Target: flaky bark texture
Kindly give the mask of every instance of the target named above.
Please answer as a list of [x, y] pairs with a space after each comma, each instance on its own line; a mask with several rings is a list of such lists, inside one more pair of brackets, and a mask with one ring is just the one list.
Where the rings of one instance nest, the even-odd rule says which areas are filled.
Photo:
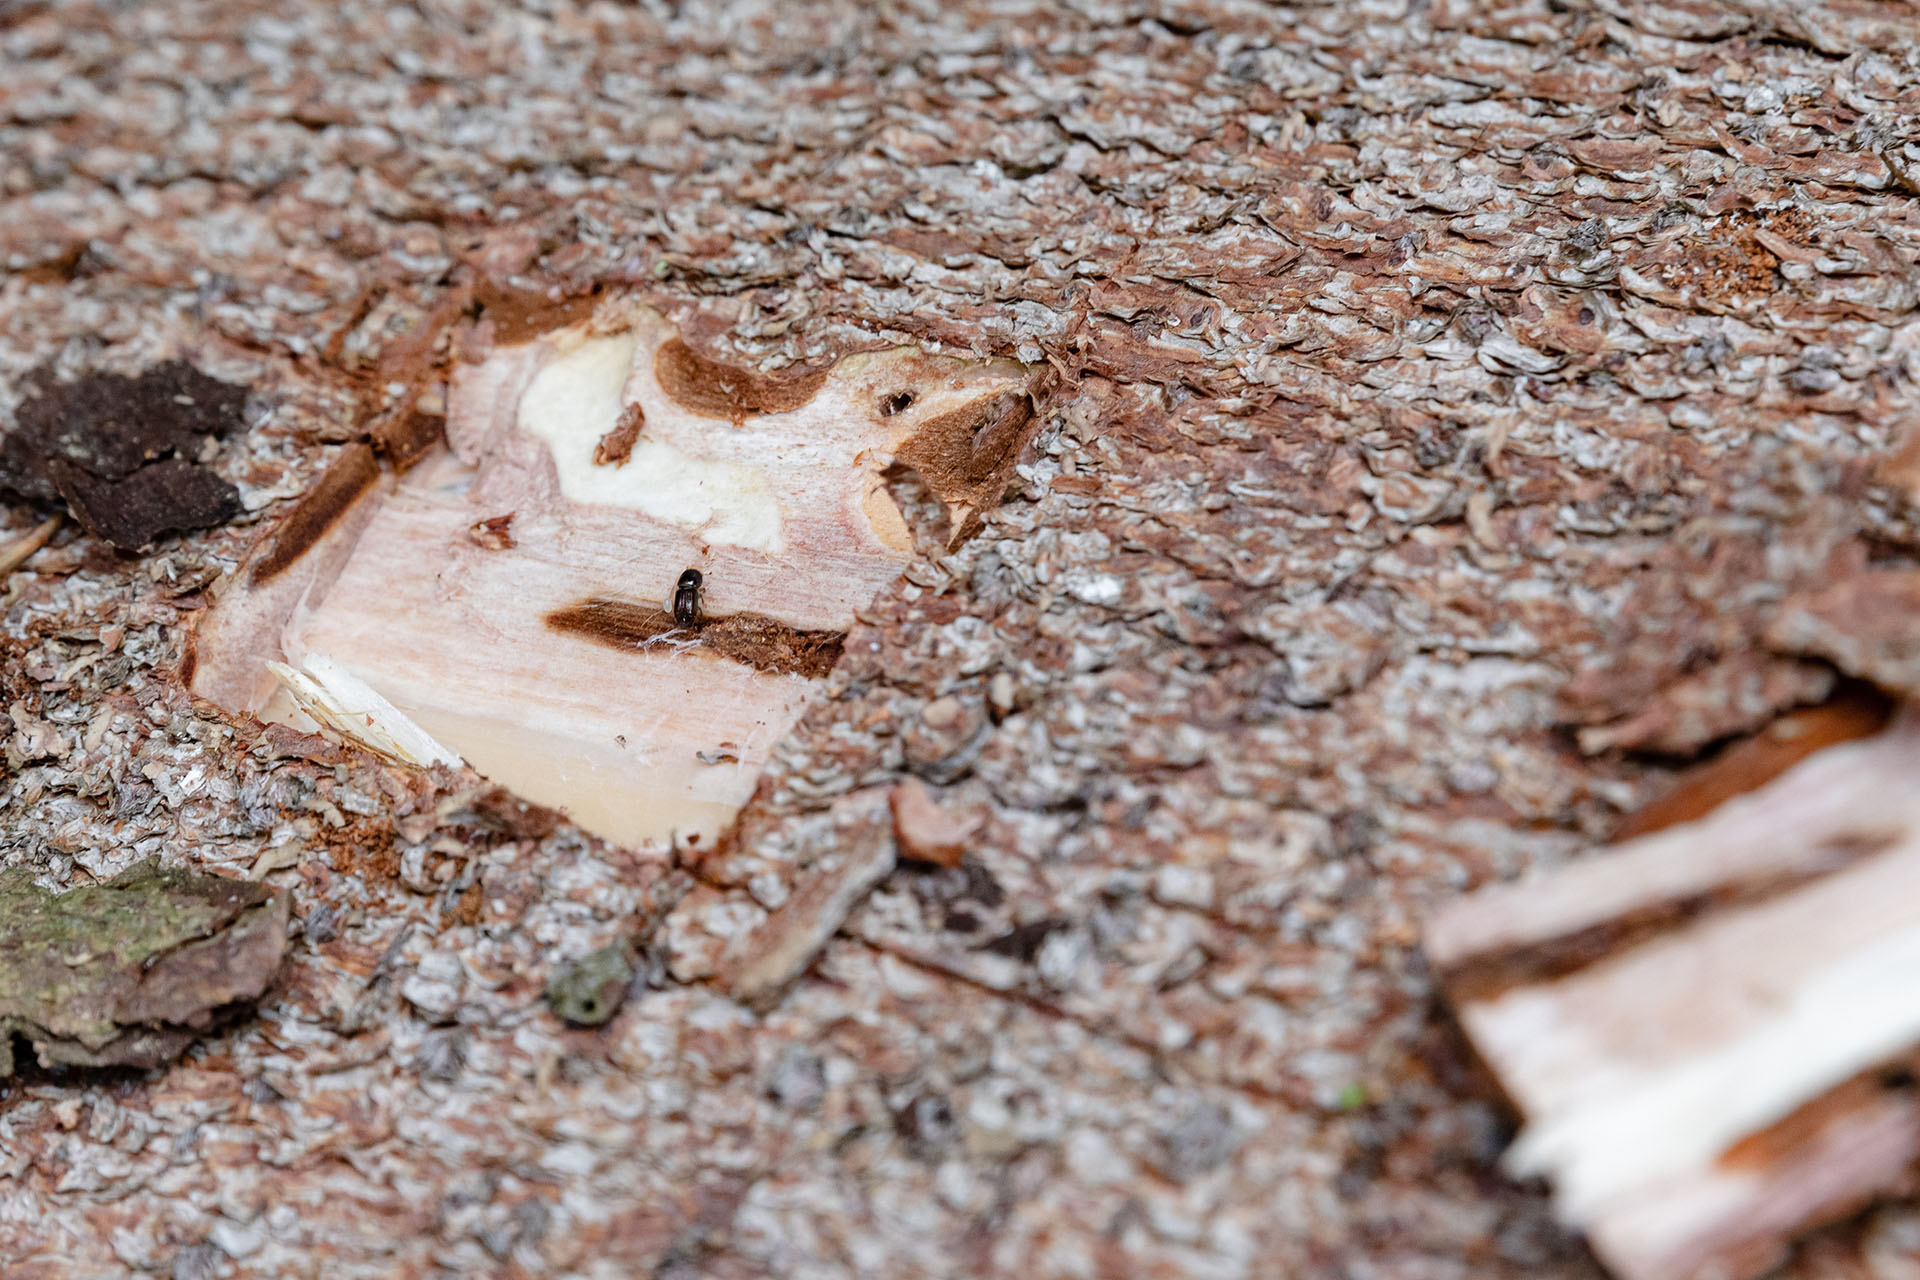
[[[210, 459], [247, 514], [128, 558], [68, 526], [5, 583], [3, 862], [79, 887], [146, 858], [261, 877], [290, 893], [300, 932], [258, 1016], [152, 1075], [29, 1075], [0, 1087], [0, 1253], [13, 1276], [1018, 1275], [1593, 1277], [1595, 1264], [1492, 1164], [1506, 1133], [1435, 1003], [1413, 922], [1439, 900], [1587, 847], [1671, 775], [1590, 747], [1681, 749], [1752, 730], [1814, 686], [1779, 660], [1910, 673], [1910, 637], [1848, 630], [1916, 564], [1911, 462], [1875, 473], [1917, 411], [1920, 12], [1891, 2], [1157, 4], [258, 3], [50, 4], [0, 3], [0, 355], [10, 415], [33, 368], [133, 374], [172, 357], [254, 390], [247, 426]], [[609, 848], [445, 772], [426, 775], [221, 714], [184, 693], [180, 636], [210, 587], [351, 441], [400, 466], [430, 440], [449, 363], [583, 316], [618, 291], [660, 307], [703, 359], [802, 376], [828, 357], [905, 343], [1049, 366], [1037, 438], [979, 534], [907, 576], [850, 635], [829, 696], [787, 739], [731, 842], [707, 860]], [[889, 786], [911, 774], [976, 834], [958, 867], [904, 860], [863, 903], [846, 901], [895, 833]], [[1920, 1237], [1920, 1216], [1895, 1206], [1803, 1246], [1789, 1277], [1894, 1276]], [[643, 939], [632, 997], [599, 1029], [570, 1029], [547, 1008], [548, 979], [616, 940]], [[849, 914], [818, 960], [764, 1013], [727, 994], [761, 954], [818, 932], [784, 904]], [[11, 506], [9, 536], [44, 513]]]

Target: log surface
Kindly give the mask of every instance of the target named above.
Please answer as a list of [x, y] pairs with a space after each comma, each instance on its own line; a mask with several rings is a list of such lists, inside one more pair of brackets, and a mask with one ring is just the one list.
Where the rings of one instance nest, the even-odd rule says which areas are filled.
[[[1920, 12], [1897, 3], [1593, 2], [908, 4], [567, 0], [177, 0], [135, 5], [0, 3], [0, 412], [8, 428], [28, 370], [135, 372], [174, 356], [253, 391], [246, 424], [207, 464], [237, 487], [245, 515], [125, 558], [68, 525], [0, 586], [1, 858], [66, 889], [155, 856], [283, 887], [301, 928], [263, 1012], [153, 1077], [19, 1076], [0, 1091], [0, 1251], [9, 1277], [909, 1274], [1587, 1278], [1598, 1268], [1540, 1192], [1501, 1175], [1502, 1119], [1441, 1011], [1417, 921], [1463, 891], [1576, 858], [1674, 782], [1681, 760], [1626, 755], [1636, 741], [1685, 755], [1755, 732], [1831, 674], [1907, 680], [1913, 637], [1872, 602], [1912, 598], [1920, 231]], [[686, 335], [690, 383], [712, 362], [768, 380], [727, 384], [770, 404], [831, 358], [906, 344], [1045, 367], [1037, 433], [977, 534], [890, 587], [852, 630], [827, 695], [779, 746], [733, 838], [707, 857], [624, 852], [486, 792], [225, 716], [186, 693], [184, 635], [216, 584], [343, 451], [402, 468], [445, 410], [448, 370], [587, 315], [618, 292], [648, 300]], [[958, 867], [903, 859], [860, 904], [821, 888], [842, 868], [885, 868], [889, 786], [910, 774], [979, 824]], [[641, 984], [606, 1027], [573, 1031], [545, 1011], [548, 977], [619, 937], [645, 938]], [[1920, 1219], [1898, 1204], [1802, 1245], [1785, 1276], [1863, 1278], [1911, 1253]], [[759, 945], [818, 937], [844, 909], [839, 931], [764, 1014], [727, 995]], [[0, 546], [45, 517], [10, 504]]]

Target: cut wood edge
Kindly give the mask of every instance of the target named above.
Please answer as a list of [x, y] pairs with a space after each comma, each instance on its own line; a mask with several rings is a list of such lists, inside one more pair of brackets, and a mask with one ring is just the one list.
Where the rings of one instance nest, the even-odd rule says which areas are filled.
[[1741, 1160], [1737, 1146], [1710, 1169], [1646, 1187], [1588, 1225], [1588, 1236], [1595, 1253], [1617, 1274], [1640, 1280], [1694, 1280], [1698, 1277], [1758, 1276], [1781, 1261], [1796, 1233], [1855, 1212], [1883, 1195], [1909, 1190], [1916, 1156], [1920, 1156], [1920, 1102], [1911, 1089], [1888, 1089], [1870, 1072], [1852, 1088], [1844, 1086], [1801, 1109], [1812, 1118], [1807, 1130], [1755, 1160]]
[[[1920, 716], [1908, 710], [1896, 725], [1876, 737], [1838, 743], [1805, 757], [1761, 789], [1731, 798], [1698, 820], [1666, 828], [1521, 882], [1484, 888], [1437, 911], [1427, 922], [1424, 950], [1451, 985], [1472, 996], [1518, 982], [1530, 973], [1547, 974], [1590, 963], [1621, 945], [1714, 903], [1767, 896], [1840, 868], [1868, 846], [1842, 838], [1863, 829], [1898, 828], [1913, 803], [1900, 784], [1920, 772]], [[1711, 833], [1712, 848], [1699, 854], [1703, 833]], [[1476, 965], [1494, 971], [1475, 975]]]
[[1517, 1175], [1550, 1177], [1559, 1216], [1586, 1231], [1607, 1265], [1626, 1280], [1683, 1280], [1752, 1276], [1769, 1265], [1794, 1234], [1903, 1186], [1920, 1152], [1920, 1107], [1909, 1072], [1883, 1070], [1911, 1063], [1920, 1037], [1920, 714], [1905, 710], [1880, 735], [1827, 746], [1707, 814], [1516, 884], [1484, 889], [1435, 913], [1426, 930], [1427, 950], [1472, 1045], [1525, 1121], [1505, 1163]]

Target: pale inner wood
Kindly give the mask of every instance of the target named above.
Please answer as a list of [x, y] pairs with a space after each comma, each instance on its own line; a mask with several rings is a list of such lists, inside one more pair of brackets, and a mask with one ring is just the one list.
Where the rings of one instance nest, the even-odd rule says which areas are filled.
[[[846, 359], [833, 369], [810, 401], [790, 411], [725, 420], [679, 406], [654, 377], [655, 353], [675, 332], [660, 316], [641, 308], [628, 327], [607, 334], [580, 326], [496, 355], [455, 376], [446, 447], [428, 456], [391, 487], [378, 487], [314, 549], [250, 603], [243, 590], [226, 592], [201, 632], [196, 689], [236, 709], [314, 727], [261, 672], [272, 659], [296, 669], [317, 654], [360, 679], [435, 741], [524, 798], [564, 810], [582, 827], [618, 841], [716, 838], [751, 794], [775, 744], [823, 689], [820, 679], [718, 655], [676, 632], [627, 646], [555, 627], [551, 616], [594, 599], [664, 607], [685, 568], [701, 569], [706, 616], [749, 613], [810, 633], [841, 633], [914, 556], [911, 538], [881, 479], [884, 468], [921, 423], [986, 403], [1021, 381], [1017, 365], [935, 358], [911, 348]], [[635, 406], [645, 421], [626, 464], [594, 464], [597, 443]], [[508, 546], [470, 534], [476, 523], [507, 516]], [[913, 393], [909, 411], [881, 413], [883, 401], [905, 388]]]

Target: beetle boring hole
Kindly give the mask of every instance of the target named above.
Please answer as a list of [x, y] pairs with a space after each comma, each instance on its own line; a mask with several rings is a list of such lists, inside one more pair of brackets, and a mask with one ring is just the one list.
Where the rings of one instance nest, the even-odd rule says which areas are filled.
[[896, 415], [911, 406], [915, 397], [911, 391], [902, 390], [889, 395], [882, 400], [880, 411], [881, 417], [888, 417]]

